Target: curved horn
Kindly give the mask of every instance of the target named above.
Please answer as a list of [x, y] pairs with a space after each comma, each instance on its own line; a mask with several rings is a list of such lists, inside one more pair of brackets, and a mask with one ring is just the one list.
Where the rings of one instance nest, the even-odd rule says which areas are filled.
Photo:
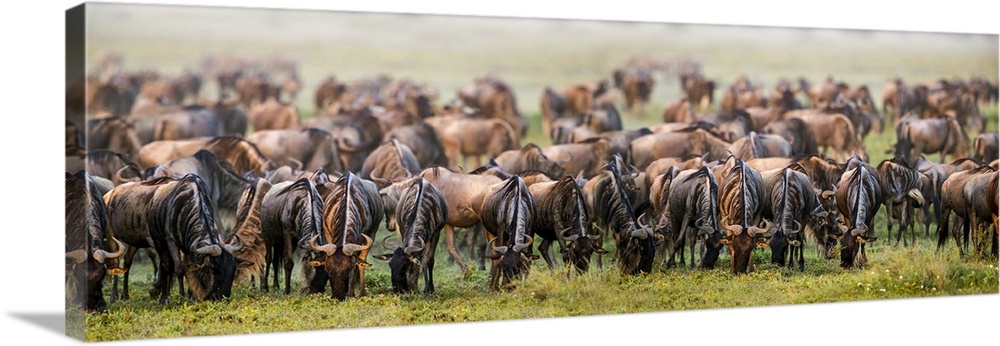
[[131, 168], [131, 166], [124, 166], [115, 173], [114, 177], [117, 183], [116, 185], [121, 184], [127, 182], [137, 182], [141, 180], [137, 177], [129, 179], [130, 178], [125, 178], [122, 174], [122, 172], [126, 170]]
[[866, 231], [864, 228], [856, 228], [851, 231], [852, 236], [858, 236], [863, 234], [867, 232]]
[[288, 160], [295, 165], [293, 167], [297, 170], [302, 170], [304, 166], [302, 162], [295, 159], [291, 157], [286, 157], [287, 161]]
[[761, 220], [764, 224], [764, 228], [753, 227], [755, 226], [748, 227], [748, 234], [752, 236], [763, 234], [765, 234], [769, 232], [771, 227], [771, 223], [770, 222], [766, 220]]
[[826, 191], [822, 191], [821, 196], [824, 199], [828, 199], [834, 196], [835, 194], [835, 192], [831, 190], [824, 190]]
[[730, 225], [724, 227], [727, 232], [733, 235], [738, 235], [742, 233], [743, 229], [740, 225]]
[[513, 249], [515, 252], [519, 252], [526, 248], [530, 247], [533, 241], [533, 237], [530, 236], [526, 234], [525, 233], [524, 237], [527, 241], [525, 243], [517, 244], [514, 245]]
[[390, 234], [386, 236], [381, 240], [381, 244], [383, 248], [387, 249], [391, 249], [390, 248], [386, 243], [387, 240], [391, 237], [397, 233], [390, 233]]
[[319, 235], [315, 235], [311, 237], [308, 243], [310, 250], [318, 252], [324, 252], [328, 256], [329, 256], [336, 252], [337, 248], [336, 244], [327, 244], [320, 246], [316, 246], [316, 241]]
[[85, 262], [87, 259], [87, 255], [86, 250], [77, 250], [66, 252], [66, 258], [71, 259], [74, 264], [79, 264]]
[[221, 247], [217, 245], [208, 245], [196, 249], [194, 252], [198, 254], [201, 254], [213, 256], [217, 256], [221, 255], [222, 251], [223, 251]]
[[801, 231], [802, 229], [801, 223], [796, 220], [793, 220], [793, 232], [791, 233], [797, 233]]
[[566, 234], [572, 230], [572, 228], [567, 228], [557, 233], [561, 239], [565, 240], [563, 241], [571, 242], [576, 240], [579, 236], [578, 234], [574, 235], [568, 235]]
[[114, 253], [110, 253], [104, 250], [99, 249], [94, 251], [93, 256], [95, 260], [99, 263], [104, 263], [105, 260], [117, 258], [124, 254], [125, 250], [124, 244], [117, 239], [113, 237], [111, 239], [117, 243], [118, 247], [118, 251]]
[[244, 245], [242, 240], [238, 237], [234, 237], [234, 239], [233, 244], [223, 244], [223, 249], [227, 252], [231, 254], [235, 254], [238, 251], [242, 250], [242, 249]]
[[508, 246], [499, 246], [499, 247], [492, 245], [499, 238], [495, 238], [490, 241], [487, 245], [491, 246], [489, 247], [496, 253], [484, 254], [484, 258], [495, 260], [501, 258], [506, 251]]
[[347, 244], [342, 247], [343, 253], [348, 256], [352, 256], [356, 252], [367, 250], [372, 246], [373, 240], [368, 236], [362, 233], [362, 237], [366, 240], [364, 245], [352, 244]]
[[421, 237], [417, 237], [416, 239], [419, 245], [414, 245], [408, 246], [403, 250], [405, 254], [409, 255], [422, 251], [425, 245], [424, 241]]

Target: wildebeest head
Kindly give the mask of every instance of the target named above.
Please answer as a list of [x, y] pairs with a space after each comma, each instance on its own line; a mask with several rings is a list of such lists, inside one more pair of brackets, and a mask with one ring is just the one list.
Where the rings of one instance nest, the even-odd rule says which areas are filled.
[[107, 308], [102, 292], [102, 282], [106, 274], [105, 262], [121, 256], [124, 252], [124, 245], [116, 239], [111, 238], [116, 246], [117, 251], [111, 254], [109, 244], [106, 240], [107, 232], [107, 217], [105, 205], [89, 175], [81, 170], [74, 175], [66, 174], [66, 286], [67, 304], [81, 304], [87, 311], [103, 311]]
[[351, 278], [363, 263], [358, 256], [366, 252], [372, 245], [372, 238], [365, 233], [373, 233], [383, 216], [384, 208], [373, 183], [362, 180], [349, 171], [329, 186], [330, 190], [324, 199], [324, 211], [323, 234], [310, 237], [308, 244], [310, 250], [326, 255], [315, 263], [323, 266], [329, 278], [333, 298], [344, 300], [347, 295]]
[[752, 268], [752, 250], [759, 244], [765, 244], [763, 238], [770, 230], [770, 223], [765, 220], [761, 225], [755, 225], [755, 220], [759, 219], [760, 211], [765, 194], [763, 190], [762, 178], [758, 172], [750, 168], [742, 160], [736, 159], [733, 167], [728, 171], [720, 191], [720, 211], [722, 215], [725, 232], [725, 237], [720, 241], [724, 244], [729, 245], [732, 255], [731, 270], [733, 274], [745, 273]]
[[[416, 291], [419, 275], [432, 264], [433, 258], [438, 237], [447, 219], [447, 203], [442, 193], [421, 177], [415, 178], [397, 183], [380, 191], [384, 201], [395, 201], [393, 218], [401, 236], [402, 243], [394, 249], [392, 254], [381, 258], [391, 257], [389, 263], [393, 288], [396, 293]], [[427, 281], [425, 293], [433, 293], [433, 283]], [[427, 280], [431, 278], [428, 272]]]
[[878, 238], [872, 235], [871, 225], [880, 206], [881, 192], [877, 179], [873, 173], [874, 169], [855, 155], [845, 163], [846, 169], [836, 190], [836, 197], [839, 211], [844, 217], [846, 224], [841, 226], [840, 239], [841, 249], [841, 266], [847, 268], [863, 264], [858, 256], [861, 245], [874, 241]]
[[505, 285], [509, 285], [513, 280], [521, 278], [529, 268], [531, 260], [538, 259], [537, 255], [531, 254], [532, 234], [529, 233], [535, 214], [534, 201], [528, 189], [521, 178], [515, 175], [503, 182], [492, 187], [483, 201], [482, 211], [482, 222], [487, 231], [495, 237], [489, 244], [493, 252], [485, 257], [495, 260], [494, 265], [499, 266], [499, 270], [495, 269], [491, 279], [491, 288], [496, 289], [501, 283], [501, 278]]

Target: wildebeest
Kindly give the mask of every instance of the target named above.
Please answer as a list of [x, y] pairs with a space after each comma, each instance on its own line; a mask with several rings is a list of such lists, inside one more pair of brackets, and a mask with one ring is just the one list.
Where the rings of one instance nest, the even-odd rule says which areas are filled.
[[627, 167], [621, 157], [615, 156], [603, 166], [600, 174], [586, 183], [584, 189], [588, 194], [588, 201], [591, 207], [592, 223], [602, 235], [611, 234], [616, 242], [615, 256], [617, 259], [620, 272], [625, 275], [633, 275], [651, 272], [655, 254], [654, 240], [655, 236], [651, 227], [641, 224], [635, 214], [632, 202], [629, 198], [627, 190], [635, 189], [635, 180], [639, 174], [634, 168]]
[[558, 242], [560, 251], [565, 267], [573, 266], [582, 272], [588, 270], [592, 253], [604, 254], [608, 253], [594, 241], [601, 239], [599, 234], [592, 234], [589, 227], [590, 223], [590, 214], [582, 191], [576, 179], [567, 175], [557, 181], [537, 183], [528, 186], [535, 203], [535, 217], [532, 227], [532, 233], [543, 239], [538, 248], [539, 252], [550, 268], [553, 268], [553, 260], [549, 252], [549, 248], [554, 240]]
[[341, 157], [341, 148], [349, 148], [341, 139], [337, 138], [325, 130], [314, 128], [306, 128], [301, 130], [297, 129], [286, 129], [257, 131], [247, 137], [248, 141], [254, 143], [263, 155], [268, 158], [276, 165], [292, 165], [306, 171], [314, 171], [321, 168], [328, 172], [344, 172], [344, 164]]
[[728, 156], [726, 149], [730, 144], [716, 137], [707, 131], [699, 128], [688, 129], [665, 133], [656, 133], [636, 138], [631, 144], [630, 150], [631, 156], [630, 163], [639, 169], [644, 169], [656, 159], [667, 157], [686, 157], [690, 155], [699, 155], [708, 154], [706, 159], [711, 160], [723, 159]]
[[411, 149], [395, 140], [389, 140], [371, 152], [365, 160], [360, 173], [361, 178], [374, 181], [380, 189], [385, 187], [394, 182], [406, 179], [421, 171], [421, 167]]
[[217, 231], [224, 236], [228, 236], [236, 222], [238, 205], [243, 191], [252, 182], [235, 172], [229, 164], [220, 160], [215, 154], [203, 148], [191, 156], [172, 160], [156, 166], [152, 175], [146, 178], [166, 177], [180, 178], [188, 174], [194, 174], [199, 176], [206, 187], [217, 224]]
[[832, 157], [837, 160], [845, 160], [853, 153], [857, 153], [862, 159], [866, 157], [863, 144], [857, 137], [855, 128], [850, 119], [841, 114], [826, 114], [817, 112], [813, 110], [802, 110], [798, 111], [790, 111], [784, 114], [785, 119], [798, 118], [804, 122], [812, 132], [818, 147], [822, 148], [822, 155], [826, 155], [828, 151], [832, 150]]
[[736, 274], [746, 273], [753, 270], [752, 251], [757, 245], [767, 243], [764, 239], [770, 230], [771, 225], [764, 219], [762, 228], [758, 224], [762, 222], [762, 213], [767, 203], [768, 193], [759, 172], [749, 167], [741, 160], [735, 159], [734, 165], [726, 174], [719, 191], [721, 226], [725, 231], [725, 236], [719, 241], [723, 244], [729, 246], [731, 253], [731, 273]]
[[792, 155], [814, 155], [818, 154], [818, 146], [813, 132], [805, 122], [800, 119], [794, 118], [775, 121], [769, 123], [763, 128], [763, 132], [780, 136], [790, 143]]
[[457, 115], [459, 116], [437, 116], [429, 118], [425, 121], [436, 129], [446, 154], [453, 166], [458, 166], [463, 162], [462, 158], [470, 156], [475, 157], [475, 167], [482, 166], [480, 156], [485, 155], [489, 157], [495, 157], [504, 151], [520, 148], [519, 139], [520, 135], [506, 122], [499, 119]]
[[299, 113], [297, 109], [293, 104], [279, 101], [276, 95], [277, 91], [271, 91], [272, 95], [268, 96], [264, 102], [252, 105], [247, 114], [250, 124], [254, 131], [281, 129], [291, 129], [298, 128], [300, 123]]
[[[925, 202], [925, 198], [921, 192], [922, 185], [921, 180], [921, 175], [900, 157], [882, 161], [876, 168], [878, 182], [881, 188], [882, 202], [886, 209], [887, 237], [887, 243], [892, 241], [892, 225], [894, 218], [899, 220], [899, 228], [897, 236], [897, 245], [902, 238], [903, 245], [908, 246], [904, 233], [912, 221], [913, 209], [922, 207]], [[912, 244], [916, 246], [916, 234], [912, 233]], [[900, 214], [894, 215], [895, 211]]]
[[[986, 176], [997, 173], [991, 166], [980, 166], [979, 168], [956, 172], [950, 176], [943, 182], [941, 191], [942, 211], [942, 219], [938, 226], [938, 247], [939, 251], [945, 245], [950, 227], [961, 257], [966, 255], [964, 243], [968, 244], [969, 235], [973, 228], [979, 226], [971, 220], [974, 213], [981, 218], [986, 214], [990, 214], [989, 210], [979, 211], [990, 205], [986, 200], [998, 198], [994, 195], [988, 197], [984, 192], [989, 192], [989, 185], [988, 180], [981, 180], [969, 188], [970, 183], [977, 180], [979, 176]], [[952, 220], [952, 213], [962, 221], [961, 227], [954, 227]]]
[[420, 176], [432, 184], [445, 195], [448, 205], [448, 217], [445, 227], [446, 246], [449, 253], [464, 273], [467, 268], [455, 248], [455, 228], [470, 228], [480, 223], [480, 213], [487, 190], [492, 186], [502, 182], [502, 179], [492, 175], [466, 174], [453, 172], [444, 167], [432, 167], [422, 171]]
[[304, 126], [326, 129], [341, 143], [337, 145], [340, 150], [341, 160], [344, 164], [344, 169], [354, 172], [358, 172], [368, 154], [384, 142], [385, 134], [378, 119], [373, 114], [370, 108], [362, 108], [348, 113], [341, 113], [333, 115], [319, 116], [312, 117]]
[[691, 76], [681, 76], [681, 80], [680, 84], [688, 100], [698, 104], [698, 109], [704, 111], [713, 103], [714, 95], [716, 84], [714, 80], [707, 79], [700, 74], [698, 74]]
[[326, 255], [321, 259], [316, 260], [317, 266], [322, 265], [328, 277], [331, 289], [331, 297], [343, 301], [348, 295], [353, 296], [356, 285], [360, 285], [360, 296], [366, 295], [364, 268], [371, 265], [366, 261], [367, 254], [372, 244], [372, 240], [384, 216], [384, 206], [374, 183], [361, 179], [352, 173], [348, 172], [334, 182], [328, 183], [330, 192], [324, 196], [324, 213], [322, 234], [311, 234], [308, 242], [309, 250]]
[[[119, 185], [126, 182], [138, 180], [142, 173], [139, 169], [138, 165], [130, 160], [125, 155], [108, 150], [92, 150], [85, 154], [81, 163], [85, 162], [86, 169], [88, 174], [93, 177], [100, 177], [112, 181], [114, 185]], [[68, 173], [71, 167], [67, 167]], [[78, 167], [80, 170], [84, 167]]]
[[[233, 255], [242, 245], [224, 243], [214, 227], [214, 217], [206, 187], [197, 175], [187, 175], [179, 179], [165, 177], [134, 183], [128, 183], [118, 186], [104, 196], [108, 211], [110, 234], [132, 247], [154, 247], [159, 259], [156, 278], [150, 293], [154, 297], [158, 294], [160, 303], [165, 304], [169, 296], [172, 276], [176, 276], [181, 296], [189, 296], [196, 300], [214, 300], [229, 297], [236, 270], [236, 260]], [[190, 293], [184, 292], [183, 284], [186, 277]], [[126, 274], [130, 262], [125, 265]]]
[[[800, 270], [804, 270], [804, 263], [803, 246], [806, 240], [805, 231], [807, 226], [815, 231], [823, 227], [828, 215], [802, 166], [794, 163], [785, 168], [761, 172], [761, 175], [768, 200], [764, 201], [765, 207], [763, 211], [764, 217], [772, 221], [773, 234], [769, 243], [772, 255], [772, 262], [781, 266], [798, 264]], [[818, 241], [825, 241], [817, 236]]]
[[413, 124], [394, 128], [387, 133], [385, 138], [390, 140], [394, 139], [410, 148], [416, 157], [420, 167], [442, 166], [447, 167], [450, 165], [448, 156], [445, 155], [445, 149], [437, 133], [432, 126], [424, 122], [421, 122]]
[[125, 155], [124, 157], [135, 160], [139, 155], [139, 150], [142, 145], [132, 123], [123, 118], [115, 117], [110, 118], [94, 119], [88, 120], [87, 125], [87, 129], [86, 146], [87, 150], [107, 149]]
[[156, 141], [143, 146], [139, 151], [137, 162], [141, 168], [146, 169], [174, 159], [191, 156], [201, 149], [205, 149], [213, 153], [220, 159], [230, 164], [234, 171], [241, 176], [248, 173], [258, 177], [263, 177], [268, 170], [275, 168], [274, 164], [251, 142], [239, 137], [224, 136], [212, 138], [208, 137], [188, 140], [168, 141]]
[[980, 161], [981, 162], [991, 162], [998, 159], [998, 146], [1000, 146], [1000, 134], [994, 132], [990, 133], [983, 133], [976, 137], [973, 143], [973, 148], [974, 150], [972, 158]]
[[[110, 236], [107, 231], [108, 224], [107, 211], [103, 200], [90, 178], [83, 170], [73, 174], [66, 173], [66, 285], [65, 289], [68, 306], [80, 307], [88, 311], [104, 312], [108, 306], [103, 295], [103, 280], [107, 272], [104, 261], [116, 259], [125, 253], [125, 245]], [[109, 252], [114, 248], [114, 252]]]
[[500, 169], [506, 172], [516, 174], [525, 171], [534, 170], [543, 172], [550, 177], [559, 177], [564, 175], [568, 172], [560, 165], [566, 162], [550, 160], [536, 144], [529, 144], [518, 150], [512, 150], [506, 151], [496, 156], [493, 160]]
[[550, 160], [560, 163], [560, 165], [567, 174], [577, 174], [583, 171], [583, 177], [588, 179], [601, 173], [601, 166], [612, 157], [613, 153], [610, 153], [609, 142], [602, 138], [593, 138], [582, 142], [555, 145], [542, 148], [541, 152]]
[[877, 179], [877, 171], [856, 155], [850, 158], [845, 164], [845, 170], [835, 190], [836, 204], [845, 224], [842, 228], [840, 236], [841, 254], [841, 268], [864, 267], [867, 263], [865, 248], [866, 243], [873, 242], [878, 238], [874, 234], [874, 218], [881, 206], [883, 198], [881, 188]]
[[683, 97], [679, 100], [668, 103], [665, 105], [662, 117], [664, 123], [691, 123], [695, 121], [695, 112], [691, 105], [691, 102], [685, 97]]
[[536, 217], [534, 201], [527, 187], [519, 176], [515, 175], [503, 182], [492, 186], [486, 193], [482, 204], [480, 217], [487, 234], [489, 248], [486, 257], [492, 260], [489, 289], [498, 290], [502, 287], [514, 287], [513, 281], [527, 276], [531, 261], [539, 257], [531, 253], [531, 245], [533, 241], [532, 225]]
[[431, 294], [435, 292], [433, 276], [434, 257], [441, 232], [448, 218], [448, 202], [440, 191], [420, 176], [398, 182], [380, 191], [386, 209], [393, 212], [386, 216], [394, 218], [395, 230], [400, 236], [401, 244], [393, 249], [391, 254], [379, 256], [383, 259], [388, 259], [391, 272], [391, 280], [394, 291], [399, 293], [416, 291], [420, 275], [424, 275], [424, 294]]
[[751, 131], [749, 135], [733, 142], [728, 148], [730, 152], [734, 153], [735, 157], [741, 160], [748, 160], [756, 158], [779, 157], [788, 157], [792, 155], [791, 146], [787, 140], [780, 136], [771, 134], [761, 134]]
[[940, 153], [941, 157], [939, 163], [944, 163], [946, 156], [950, 155], [953, 159], [967, 156], [969, 138], [956, 120], [952, 118], [933, 118], [931, 119], [908, 119], [901, 121], [896, 128], [897, 140], [894, 150], [895, 156], [903, 156], [909, 164], [919, 155], [923, 154]]
[[[284, 294], [291, 294], [291, 277], [294, 266], [294, 256], [299, 248], [308, 249], [307, 239], [309, 235], [322, 234], [324, 203], [311, 180], [304, 178], [296, 180], [274, 184], [263, 198], [260, 214], [261, 227], [266, 250], [266, 263], [260, 289], [265, 292], [272, 286], [276, 291], [281, 287], [278, 280], [280, 269], [284, 269], [285, 285]], [[325, 287], [325, 282], [308, 280], [316, 275], [303, 275], [307, 278], [306, 286], [317, 284]], [[313, 259], [303, 250], [303, 263]], [[273, 284], [268, 284], [270, 270], [274, 271]], [[318, 270], [304, 264], [303, 272]]]
[[345, 84], [338, 81], [333, 76], [329, 76], [319, 83], [316, 88], [314, 100], [315, 109], [319, 112], [321, 110], [329, 110], [335, 106], [339, 106], [342, 101], [341, 98], [347, 91], [347, 87]]
[[613, 78], [615, 87], [620, 89], [624, 95], [626, 103], [626, 107], [629, 112], [640, 115], [644, 113], [645, 109], [645, 105], [649, 102], [649, 98], [655, 85], [655, 81], [652, 76], [652, 70], [645, 68], [628, 67], [617, 69], [613, 72]]
[[[670, 268], [674, 266], [676, 251], [681, 250], [680, 261], [684, 265], [684, 257], [683, 248], [686, 240], [690, 245], [691, 268], [697, 264], [700, 268], [707, 269], [713, 268], [718, 258], [719, 252], [722, 246], [719, 242], [723, 234], [719, 229], [719, 187], [711, 170], [706, 165], [701, 168], [681, 171], [674, 178], [671, 183], [665, 218], [668, 222], [668, 232], [671, 236], [667, 243], [668, 249], [666, 267]], [[698, 254], [699, 258], [696, 263], [695, 256], [695, 247], [700, 240], [703, 250]]]
[[153, 123], [153, 141], [162, 140], [172, 140], [229, 135], [243, 137], [246, 131], [246, 116], [239, 107], [230, 109], [223, 106], [210, 108], [199, 105], [186, 107], [178, 112], [160, 115]]
[[483, 77], [461, 87], [458, 91], [458, 96], [465, 105], [474, 109], [479, 109], [489, 117], [501, 119], [512, 128], [518, 142], [526, 133], [528, 128], [527, 122], [517, 109], [516, 99], [512, 89], [506, 82], [494, 77]]

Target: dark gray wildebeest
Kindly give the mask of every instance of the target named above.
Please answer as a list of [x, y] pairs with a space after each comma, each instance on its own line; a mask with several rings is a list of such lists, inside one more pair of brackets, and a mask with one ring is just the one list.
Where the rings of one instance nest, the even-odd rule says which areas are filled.
[[137, 160], [140, 148], [143, 145], [138, 136], [131, 122], [123, 118], [115, 117], [110, 118], [92, 119], [87, 121], [86, 150], [92, 150], [105, 149], [120, 153], [133, 160]]
[[392, 230], [400, 235], [401, 244], [391, 249], [392, 253], [375, 257], [389, 262], [393, 290], [398, 293], [415, 292], [418, 288], [419, 276], [424, 275], [424, 294], [431, 294], [435, 292], [433, 276], [434, 257], [441, 232], [447, 220], [448, 205], [444, 195], [427, 181], [420, 177], [413, 178], [395, 183], [379, 191], [387, 208], [393, 211], [386, 215], [394, 219]]
[[384, 216], [384, 207], [374, 182], [361, 179], [350, 171], [334, 182], [327, 183], [328, 193], [320, 193], [324, 198], [324, 216], [321, 234], [310, 234], [308, 242], [309, 249], [325, 256], [310, 262], [311, 266], [322, 266], [328, 275], [331, 288], [331, 297], [343, 301], [348, 295], [353, 296], [356, 285], [360, 285], [360, 296], [366, 296], [364, 269], [371, 265], [365, 260], [372, 245], [372, 239], [375, 235]]
[[448, 158], [445, 154], [445, 149], [435, 129], [427, 123], [422, 121], [414, 124], [392, 128], [386, 135], [386, 139], [394, 139], [407, 146], [413, 151], [421, 167], [441, 166], [448, 167], [450, 163]]
[[[921, 192], [922, 188], [921, 175], [918, 171], [910, 167], [902, 157], [898, 157], [882, 161], [877, 167], [877, 176], [883, 198], [882, 203], [886, 208], [887, 212], [886, 218], [887, 228], [887, 242], [892, 242], [892, 228], [893, 220], [898, 221], [899, 225], [897, 237], [897, 245], [901, 239], [904, 246], [908, 246], [904, 233], [906, 229], [913, 221], [913, 208], [921, 208], [925, 203], [925, 198]], [[916, 246], [916, 233], [911, 229], [913, 246]]]
[[914, 119], [905, 119], [896, 126], [897, 142], [894, 148], [894, 156], [904, 156], [908, 163], [912, 163], [918, 155], [936, 153], [941, 155], [939, 163], [945, 163], [945, 156], [950, 156], [954, 159], [966, 156], [968, 151], [969, 141], [968, 137], [956, 119], [946, 117], [944, 118]]
[[1000, 146], [1000, 135], [996, 131], [991, 133], [983, 133], [976, 137], [973, 144], [974, 151], [973, 155], [973, 159], [979, 160], [981, 162], [988, 163], [998, 159], [998, 146]]
[[[667, 233], [671, 235], [667, 243], [668, 249], [666, 267], [670, 268], [674, 266], [676, 252], [680, 250], [680, 263], [684, 265], [684, 254], [683, 250], [686, 240], [690, 247], [690, 265], [693, 269], [697, 265], [705, 270], [713, 268], [717, 259], [722, 246], [719, 242], [722, 236], [719, 226], [719, 187], [711, 170], [706, 165], [698, 169], [685, 170], [678, 173], [671, 183], [665, 215], [669, 227]], [[702, 244], [702, 251], [698, 252], [699, 260], [695, 259], [695, 248], [697, 243]]]
[[748, 160], [757, 158], [780, 157], [790, 157], [792, 153], [791, 144], [781, 136], [770, 134], [761, 134], [751, 131], [748, 136], [738, 139], [731, 144], [728, 148], [740, 160]]
[[721, 226], [725, 231], [725, 235], [720, 241], [723, 245], [728, 245], [731, 253], [731, 274], [742, 274], [753, 270], [752, 251], [758, 246], [765, 246], [766, 242], [765, 238], [770, 230], [771, 226], [769, 222], [761, 219], [768, 199], [768, 192], [765, 187], [760, 173], [746, 165], [742, 160], [735, 159], [734, 166], [727, 171], [719, 192]]
[[[798, 264], [800, 270], [804, 270], [804, 263], [803, 246], [806, 240], [805, 232], [807, 227], [811, 230], [814, 236], [826, 226], [826, 218], [828, 214], [821, 203], [820, 198], [813, 186], [803, 167], [799, 164], [794, 163], [785, 168], [760, 172], [768, 196], [763, 213], [764, 218], [771, 220], [773, 233], [769, 243], [772, 255], [772, 262], [781, 266]], [[825, 239], [816, 237], [818, 241]]]
[[421, 167], [416, 157], [409, 147], [393, 139], [382, 144], [368, 155], [363, 164], [360, 174], [361, 178], [371, 180], [381, 189], [392, 183], [410, 178], [414, 175], [420, 173]]
[[502, 153], [497, 156], [493, 160], [499, 168], [505, 172], [516, 174], [525, 171], [531, 170], [544, 172], [548, 177], [560, 177], [568, 173], [561, 165], [566, 161], [557, 161], [549, 159], [543, 152], [541, 148], [534, 144], [529, 144], [518, 150], [509, 150]]
[[489, 248], [486, 257], [492, 260], [489, 289], [495, 291], [501, 288], [514, 288], [513, 281], [527, 277], [531, 262], [539, 256], [532, 254], [531, 245], [533, 241], [532, 224], [536, 217], [534, 201], [529, 190], [520, 177], [515, 175], [503, 182], [492, 186], [486, 193], [482, 206], [481, 220], [487, 233]]
[[[272, 285], [275, 290], [280, 289], [279, 278], [280, 269], [284, 269], [285, 287], [284, 291], [286, 295], [291, 293], [291, 278], [296, 250], [300, 248], [308, 249], [307, 235], [322, 234], [323, 218], [323, 201], [312, 181], [306, 178], [301, 178], [295, 181], [290, 181], [274, 184], [263, 200], [260, 219], [266, 254], [264, 274], [261, 279], [261, 291], [267, 292]], [[327, 277], [324, 269], [320, 267], [314, 268], [303, 264], [303, 271], [307, 286], [317, 284], [324, 287]], [[302, 264], [314, 260], [307, 251], [299, 251], [303, 255]], [[274, 272], [272, 284], [267, 284], [272, 267]], [[318, 275], [313, 273], [323, 271]], [[318, 276], [318, 281], [313, 280]], [[324, 291], [321, 287], [318, 291]]]
[[90, 178], [82, 169], [75, 174], [66, 173], [66, 291], [67, 306], [79, 307], [88, 311], [102, 312], [107, 310], [107, 304], [103, 295], [103, 280], [107, 273], [105, 261], [114, 260], [125, 253], [125, 245], [107, 234], [107, 214], [104, 202]]
[[608, 253], [595, 242], [600, 239], [600, 235], [593, 233], [589, 227], [590, 223], [590, 215], [585, 198], [577, 180], [570, 176], [565, 176], [557, 181], [535, 183], [528, 186], [535, 203], [535, 219], [532, 229], [534, 233], [543, 239], [538, 248], [539, 252], [550, 268], [554, 267], [549, 248], [554, 240], [558, 242], [564, 265], [569, 266], [575, 266], [580, 273], [588, 270], [591, 257], [593, 253], [604, 254]]
[[605, 164], [601, 174], [586, 183], [584, 189], [591, 206], [592, 224], [599, 229], [600, 234], [611, 234], [616, 242], [615, 256], [617, 259], [620, 272], [625, 275], [634, 275], [651, 272], [655, 254], [654, 240], [655, 236], [652, 227], [641, 224], [635, 214], [627, 190], [637, 189], [635, 180], [639, 174], [633, 167], [626, 167], [621, 157], [616, 155]]
[[844, 268], [862, 267], [867, 264], [865, 249], [866, 244], [877, 240], [874, 230], [874, 219], [883, 202], [882, 189], [879, 184], [876, 169], [864, 162], [855, 154], [845, 164], [845, 170], [835, 190], [836, 203], [844, 224], [839, 235], [841, 248], [841, 261], [840, 266]]
[[[214, 217], [206, 187], [197, 175], [188, 175], [178, 179], [163, 177], [136, 183], [127, 183], [116, 187], [104, 196], [108, 211], [110, 234], [131, 247], [142, 248], [152, 246], [158, 255], [159, 261], [151, 296], [159, 295], [159, 303], [165, 304], [169, 296], [172, 276], [176, 276], [180, 295], [198, 300], [214, 300], [229, 297], [236, 270], [236, 260], [232, 253], [240, 249], [241, 245], [224, 243], [214, 227]], [[186, 277], [190, 292], [184, 292], [183, 283]], [[126, 259], [125, 267], [126, 273], [131, 263]], [[123, 298], [127, 297], [127, 286]]]
[[780, 136], [790, 143], [793, 156], [802, 155], [814, 155], [818, 154], [818, 148], [815, 136], [809, 126], [803, 120], [796, 118], [773, 121], [767, 124], [762, 130], [763, 132]]

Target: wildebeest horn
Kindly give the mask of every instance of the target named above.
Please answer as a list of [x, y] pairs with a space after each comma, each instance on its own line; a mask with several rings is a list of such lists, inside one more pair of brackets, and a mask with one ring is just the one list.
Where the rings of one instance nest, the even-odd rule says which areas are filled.
[[835, 194], [835, 192], [831, 190], [826, 190], [821, 193], [821, 197], [824, 199], [828, 199], [834, 196]]
[[133, 167], [129, 166], [125, 166], [118, 170], [114, 175], [115, 179], [119, 184], [127, 182], [137, 182], [141, 180], [137, 177], [129, 179], [130, 178], [125, 178], [122, 174], [122, 172]]
[[576, 240], [579, 236], [578, 234], [569, 236], [566, 234], [573, 229], [571, 228], [566, 228], [558, 233], [560, 238], [561, 238], [565, 241], [571, 242]]
[[118, 245], [118, 251], [114, 253], [110, 253], [104, 250], [99, 249], [94, 251], [93, 256], [95, 260], [99, 263], [104, 263], [105, 260], [110, 259], [114, 259], [124, 254], [125, 250], [125, 245], [117, 239], [112, 237], [111, 239]]
[[309, 249], [313, 251], [319, 252], [323, 252], [329, 256], [333, 254], [337, 249], [337, 246], [334, 244], [327, 244], [320, 246], [316, 246], [316, 241], [319, 235], [314, 235], [316, 236], [311, 237], [308, 243], [309, 245]]
[[213, 256], [217, 256], [221, 255], [222, 251], [223, 251], [221, 247], [217, 245], [206, 245], [195, 250], [195, 253], [199, 254], [203, 254]]
[[381, 244], [383, 248], [387, 249], [391, 249], [390, 248], [386, 243], [387, 240], [394, 235], [396, 234], [394, 233], [390, 233], [390, 234], [386, 236], [381, 240]]
[[525, 243], [515, 244], [513, 248], [514, 252], [519, 252], [525, 248], [530, 247], [533, 241], [532, 237], [526, 234], [525, 233], [524, 237], [527, 241]]
[[342, 247], [342, 250], [345, 255], [350, 256], [354, 255], [355, 252], [363, 251], [369, 249], [374, 241], [368, 236], [362, 233], [362, 237], [366, 240], [364, 245], [352, 244], [347, 244]]
[[[770, 222], [766, 220], [762, 220], [764, 227], [753, 227], [755, 226], [748, 227], [748, 234], [752, 236], [763, 234], [765, 234], [769, 232], [771, 227], [771, 223]], [[796, 225], [799, 222], [795, 221]]]
[[743, 229], [740, 225], [731, 225], [723, 227], [728, 231], [726, 232], [732, 235], [738, 235], [742, 233]]
[[293, 163], [296, 170], [301, 170], [304, 166], [302, 162], [290, 157], [285, 157], [292, 163]]
[[243, 247], [243, 243], [241, 239], [237, 237], [234, 237], [234, 239], [233, 244], [223, 244], [223, 249], [231, 254], [235, 254], [238, 250], [239, 252]]
[[484, 254], [484, 257], [487, 258], [494, 260], [499, 259], [506, 252], [507, 248], [507, 246], [499, 246], [499, 247], [492, 245], [495, 240], [500, 238], [493, 238], [495, 239], [491, 240], [488, 244], [492, 250], [496, 252], [496, 254]]
[[79, 264], [85, 262], [87, 259], [87, 255], [86, 250], [76, 250], [68, 252], [66, 252], [66, 258], [71, 259], [72, 259], [75, 264]]
[[801, 231], [802, 229], [801, 223], [793, 219], [793, 233], [797, 233]]
[[851, 231], [852, 236], [858, 236], [863, 234], [866, 233], [867, 230], [863, 228], [856, 228]]
[[416, 240], [419, 245], [413, 245], [405, 247], [404, 250], [403, 250], [405, 254], [409, 255], [423, 250], [425, 244], [423, 239], [421, 237], [417, 237]]

